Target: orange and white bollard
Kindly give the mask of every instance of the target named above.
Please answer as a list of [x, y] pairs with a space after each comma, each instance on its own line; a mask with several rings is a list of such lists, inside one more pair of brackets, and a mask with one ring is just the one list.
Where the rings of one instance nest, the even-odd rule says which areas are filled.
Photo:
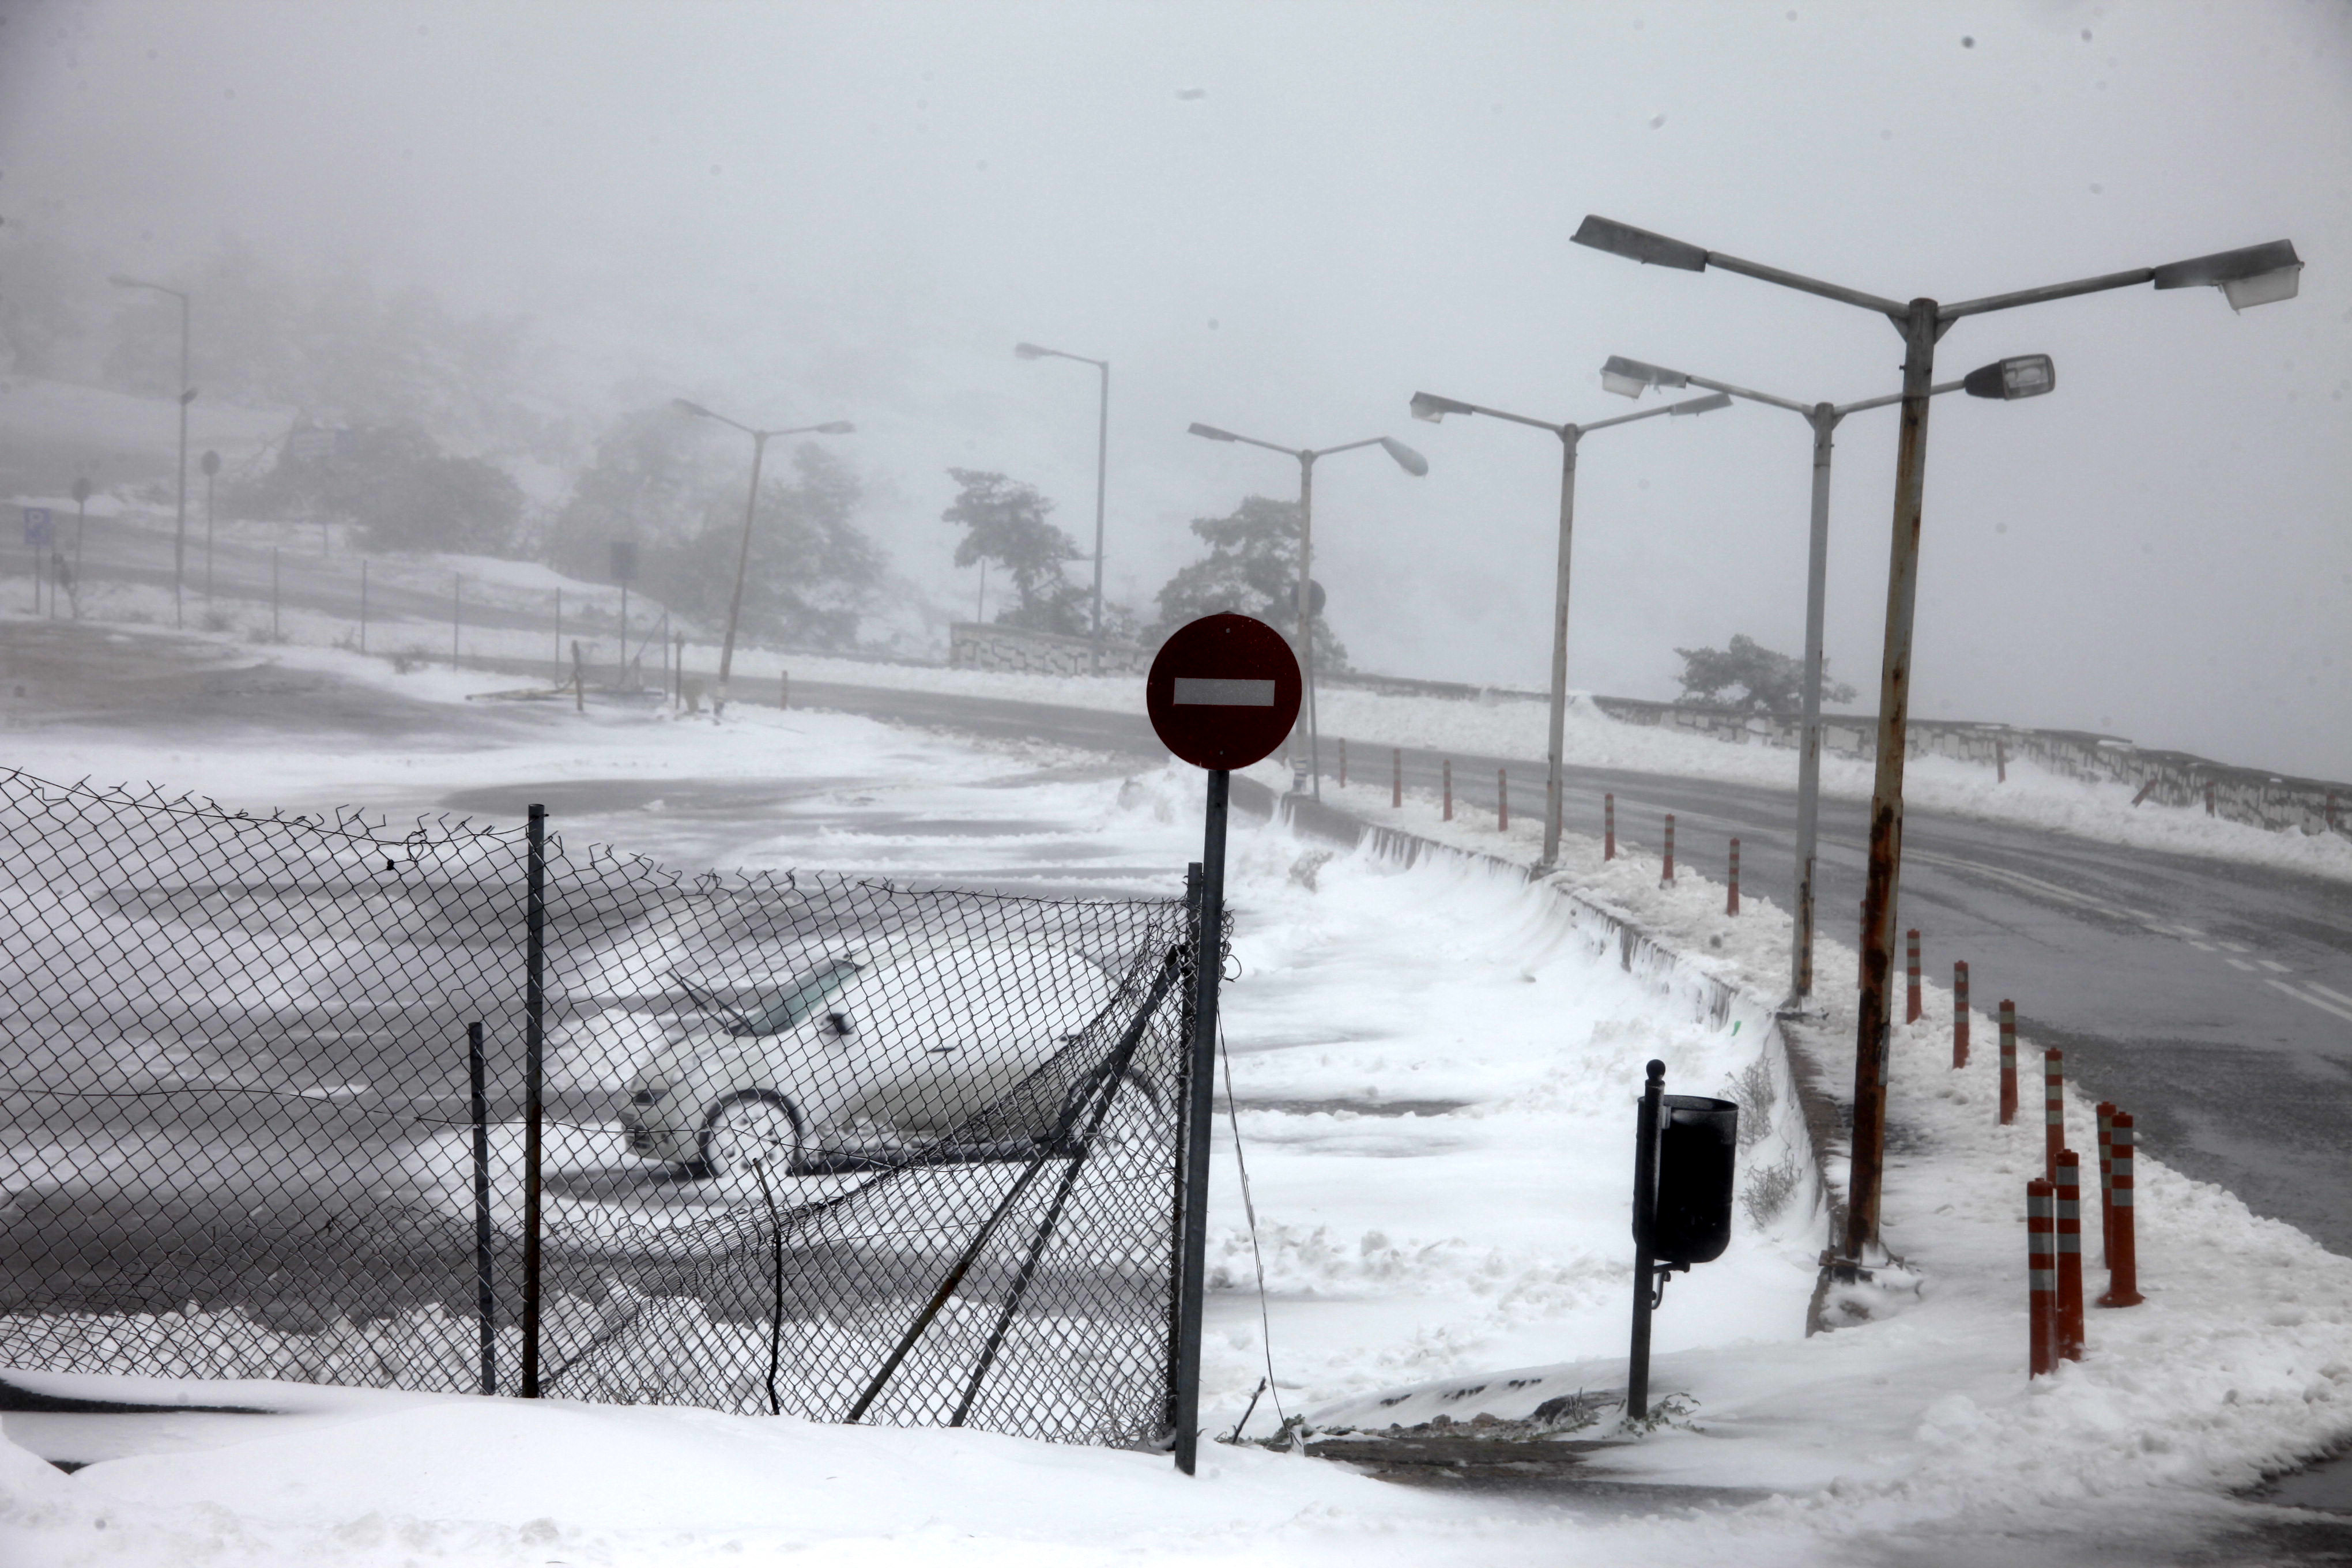
[[2057, 1313], [2056, 1353], [2065, 1360], [2081, 1361], [2084, 1349], [2084, 1293], [2081, 1239], [2079, 1159], [2074, 1150], [2062, 1150], [2057, 1160], [2055, 1187], [2055, 1232], [2057, 1271]]
[[1402, 747], [1392, 749], [1392, 808], [1401, 808], [1402, 785]]
[[1450, 758], [1444, 760], [1442, 766], [1443, 792], [1443, 820], [1451, 821], [1454, 816], [1454, 807], [1451, 763]]
[[1739, 839], [1735, 837], [1729, 840], [1727, 915], [1737, 916], [1739, 912]]
[[1507, 832], [1509, 824], [1507, 791], [1507, 770], [1498, 770], [1497, 801], [1498, 832]]
[[2064, 1088], [2063, 1053], [2053, 1047], [2044, 1051], [2045, 1150], [2045, 1173], [2055, 1182], [2059, 1157], [2064, 1146]]
[[1916, 1022], [1922, 1016], [1921, 957], [1920, 931], [1916, 928], [1906, 931], [1906, 1023]]
[[2100, 1174], [2101, 1260], [2103, 1266], [2111, 1268], [2114, 1253], [2113, 1232], [2113, 1194], [2112, 1120], [2116, 1108], [2112, 1102], [2101, 1101], [2096, 1106], [2099, 1169]]
[[2137, 1268], [2134, 1185], [2134, 1121], [2130, 1113], [2117, 1110], [2111, 1118], [2113, 1214], [2108, 1289], [2096, 1302], [2103, 1308], [2121, 1308], [2139, 1304], [2144, 1299], [2137, 1289]]
[[2055, 1341], [2057, 1282], [2054, 1221], [2054, 1185], [2048, 1180], [2036, 1177], [2027, 1183], [2027, 1227], [2029, 1272], [2030, 1376], [2042, 1376], [2056, 1371]]
[[1604, 793], [1604, 860], [1613, 860], [1616, 854], [1616, 842], [1613, 793]]
[[1965, 961], [1957, 961], [1954, 965], [1953, 1068], [1958, 1069], [1966, 1068], [1969, 1059], [1969, 965]]
[[1999, 1005], [2000, 1068], [1999, 1124], [2007, 1125], [2014, 1123], [2019, 1105], [2015, 1008], [2012, 1001], [2004, 998]]
[[2217, 815], [2217, 788], [2213, 783], [2208, 782], [2204, 788], [2205, 814], [2210, 817]]
[[1674, 881], [1675, 863], [1675, 815], [1670, 813], [1664, 816], [1664, 857], [1661, 886], [1670, 885]]
[[1995, 745], [1997, 773], [1997, 783], [2006, 784], [2006, 754], [2005, 744], [2000, 738], [1996, 737]]

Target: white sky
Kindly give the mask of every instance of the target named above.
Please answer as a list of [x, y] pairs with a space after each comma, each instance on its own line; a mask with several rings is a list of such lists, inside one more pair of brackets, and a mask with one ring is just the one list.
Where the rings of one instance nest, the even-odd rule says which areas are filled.
[[[1895, 389], [1900, 341], [1882, 319], [1728, 274], [1645, 269], [1567, 243], [1589, 210], [1881, 294], [1956, 300], [2289, 237], [2308, 264], [2299, 300], [2233, 316], [2216, 291], [2124, 291], [1961, 322], [1943, 342], [1945, 373], [2030, 350], [2056, 357], [2060, 391], [2030, 404], [1940, 399], [1932, 425], [1914, 713], [2104, 730], [2245, 763], [2352, 779], [2352, 7], [2338, 0], [2162, 4], [1645, 5], [8, 5], [0, 35], [0, 216], [105, 245], [128, 268], [165, 268], [233, 231], [281, 261], [360, 256], [383, 282], [425, 281], [467, 310], [528, 312], [568, 356], [554, 400], [589, 410], [678, 390], [772, 423], [848, 416], [899, 567], [968, 605], [940, 510], [949, 464], [1000, 468], [1045, 487], [1082, 541], [1092, 526], [1093, 373], [1010, 355], [1021, 338], [1113, 360], [1110, 586], [1140, 601], [1194, 551], [1185, 521], [1296, 484], [1284, 458], [1186, 437], [1192, 419], [1307, 446], [1392, 433], [1431, 458], [1419, 481], [1365, 451], [1318, 472], [1318, 575], [1359, 664], [1399, 673], [1540, 684], [1547, 659], [1559, 449], [1544, 434], [1477, 420], [1412, 425], [1404, 405], [1416, 388], [1560, 419], [1629, 412], [1597, 388], [1600, 360], [1618, 353], [1805, 399], [1850, 400]], [[1793, 653], [1801, 643], [1809, 433], [1793, 415], [1750, 406], [1592, 436], [1582, 451], [1571, 683], [1612, 693], [1671, 695], [1674, 647], [1748, 633]], [[1895, 431], [1892, 411], [1853, 416], [1839, 444], [1828, 637], [1833, 671], [1875, 694]]]

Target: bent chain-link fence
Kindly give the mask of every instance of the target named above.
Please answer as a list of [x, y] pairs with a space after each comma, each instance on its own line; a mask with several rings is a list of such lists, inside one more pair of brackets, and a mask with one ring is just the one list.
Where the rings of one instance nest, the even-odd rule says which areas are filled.
[[[1167, 1427], [1176, 1178], [1192, 944], [1182, 900], [1053, 900], [933, 890], [809, 873], [696, 879], [537, 833], [437, 824], [395, 837], [352, 818], [250, 817], [203, 802], [62, 785], [0, 772], [0, 960], [8, 1057], [0, 1078], [0, 1366], [518, 1393], [529, 1361], [545, 1394], [905, 1424], [964, 1424], [1065, 1441], [1150, 1442]], [[528, 1109], [534, 924], [544, 957], [539, 1016], [543, 1111], [534, 1183]], [[540, 1287], [526, 1268], [536, 1212]]]

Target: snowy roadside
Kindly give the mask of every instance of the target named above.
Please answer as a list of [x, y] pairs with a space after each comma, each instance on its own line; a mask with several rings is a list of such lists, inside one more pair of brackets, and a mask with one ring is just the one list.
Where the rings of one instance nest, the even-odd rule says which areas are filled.
[[[2352, 1264], [2287, 1225], [2256, 1216], [2225, 1189], [2179, 1176], [2153, 1148], [2137, 1157], [2141, 1307], [2089, 1312], [2087, 1357], [2042, 1380], [2027, 1380], [2022, 1187], [2044, 1164], [2040, 1115], [1998, 1126], [1998, 1020], [1971, 1009], [1971, 1062], [1953, 1069], [1950, 990], [1927, 984], [1920, 1021], [1894, 1030], [1884, 1240], [1895, 1261], [1871, 1282], [1832, 1293], [1832, 1331], [1803, 1342], [1662, 1355], [1658, 1383], [1696, 1398], [1696, 1420], [1590, 1460], [1595, 1468], [1644, 1479], [1771, 1488], [1799, 1494], [1772, 1506], [1840, 1531], [2038, 1514], [2053, 1524], [2177, 1510], [2182, 1493], [2214, 1497], [2341, 1447], [2352, 1432]], [[1786, 989], [1789, 921], [1769, 900], [1745, 895], [1740, 916], [1726, 915], [1724, 885], [1683, 869], [1664, 887], [1658, 857], [1634, 846], [1604, 862], [1597, 841], [1570, 837], [1556, 880], [1683, 948], [1695, 966], [1770, 997]], [[1485, 1369], [1487, 1391], [1465, 1400], [1435, 1384], [1318, 1408], [1311, 1418], [1334, 1428], [1487, 1414], [1517, 1420], [1560, 1386], [1602, 1386], [1621, 1364], [1603, 1359]], [[1816, 997], [1842, 999], [1787, 1028], [1842, 1103], [1851, 1084], [1856, 956], [1849, 945], [1818, 941]], [[1532, 861], [1538, 838], [1532, 823], [1498, 836], [1490, 815], [1442, 821], [1436, 802], [1410, 797], [1402, 809], [1349, 803], [1351, 816], [1470, 850]], [[2096, 1085], [2068, 1085], [2068, 1146], [2094, 1150]], [[2085, 1224], [2085, 1296], [2105, 1289], [2095, 1224]], [[2039, 1048], [2021, 1037], [2020, 1061], [2039, 1064]], [[1842, 1186], [1843, 1151], [1826, 1162]]]

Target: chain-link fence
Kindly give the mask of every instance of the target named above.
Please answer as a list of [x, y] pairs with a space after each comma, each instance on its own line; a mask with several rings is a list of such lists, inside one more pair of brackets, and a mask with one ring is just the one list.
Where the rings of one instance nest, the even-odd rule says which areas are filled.
[[0, 776], [0, 953], [8, 1057], [0, 1077], [0, 1364], [55, 1370], [517, 1392], [904, 1424], [966, 1424], [1068, 1441], [1148, 1442], [1167, 1427], [1181, 1063], [1193, 950], [1182, 900], [1050, 900], [906, 888], [825, 874], [689, 878], [547, 834], [439, 823], [396, 838], [355, 818], [253, 817], [201, 803]]

